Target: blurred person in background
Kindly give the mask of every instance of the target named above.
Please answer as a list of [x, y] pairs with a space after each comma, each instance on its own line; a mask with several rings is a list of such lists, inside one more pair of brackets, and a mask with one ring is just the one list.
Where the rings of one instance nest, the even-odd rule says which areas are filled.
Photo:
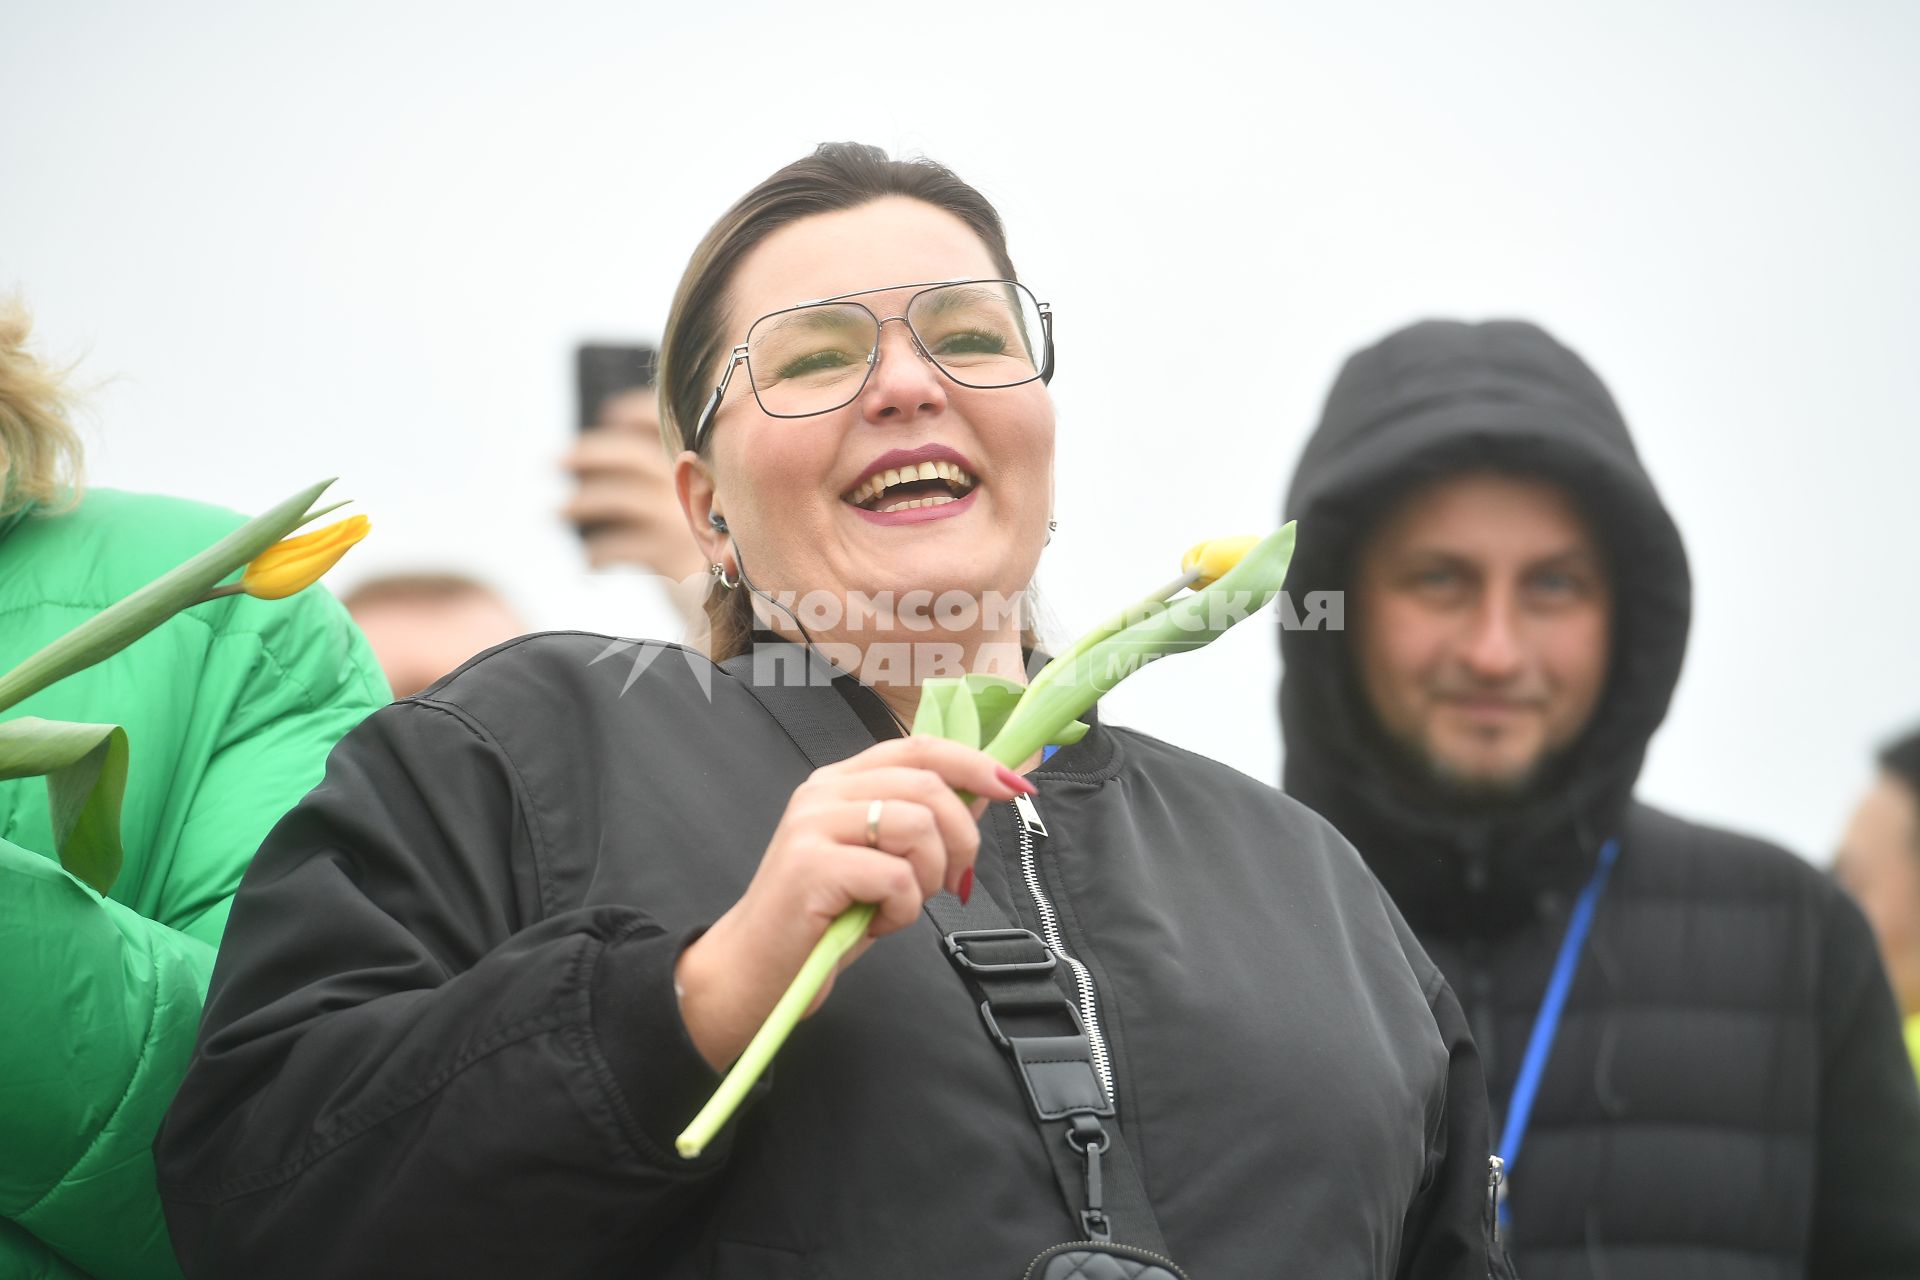
[[1896, 999], [1904, 1016], [1907, 1045], [1916, 1071], [1920, 1073], [1920, 733], [1918, 729], [1886, 747], [1878, 756], [1879, 774], [1854, 811], [1835, 863], [1836, 874], [1859, 901], [1873, 927]]
[[[639, 568], [677, 584], [704, 576], [707, 566], [683, 519], [674, 490], [671, 463], [661, 444], [658, 398], [654, 384], [656, 355], [652, 347], [587, 343], [576, 353], [581, 434], [563, 463], [576, 485], [561, 513], [579, 529], [591, 567], [598, 569], [620, 566]], [[701, 593], [669, 592], [685, 613], [696, 607]]]
[[[273, 602], [236, 594], [187, 609], [112, 657], [67, 677], [7, 710], [6, 715], [123, 725], [129, 737], [128, 775], [120, 817], [124, 867], [104, 899], [59, 866], [44, 777], [0, 781], [0, 1276], [66, 1280], [85, 1275], [133, 1280], [178, 1276], [155, 1192], [151, 1142], [188, 1061], [215, 955], [236, 887], [268, 828], [318, 780], [332, 744], [387, 698], [385, 686], [359, 633], [324, 588]], [[58, 375], [28, 349], [25, 312], [0, 306], [0, 672], [217, 542], [244, 521], [232, 512], [171, 498], [80, 487], [82, 453]]]
[[1486, 1068], [1511, 1195], [1501, 1209], [1518, 1272], [1532, 1280], [1920, 1276], [1920, 1109], [1887, 982], [1862, 913], [1829, 879], [1786, 850], [1660, 812], [1634, 799], [1635, 780], [1680, 672], [1690, 613], [1690, 577], [1679, 534], [1640, 461], [1613, 398], [1581, 358], [1531, 323], [1427, 321], [1396, 332], [1346, 361], [1300, 462], [1286, 504], [1301, 531], [1289, 591], [1344, 590], [1347, 630], [1282, 630], [1285, 786], [1353, 840], [1463, 1000]]
[[364, 581], [342, 596], [342, 602], [366, 636], [396, 699], [417, 693], [476, 654], [529, 630], [512, 606], [496, 591], [473, 577], [449, 573], [390, 574]]

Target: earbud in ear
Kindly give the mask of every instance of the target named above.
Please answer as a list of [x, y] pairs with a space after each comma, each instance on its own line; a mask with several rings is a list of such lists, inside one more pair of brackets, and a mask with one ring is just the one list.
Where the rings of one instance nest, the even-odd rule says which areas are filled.
[[724, 518], [716, 512], [710, 512], [709, 517], [709, 523], [716, 530], [722, 532], [728, 532], [728, 526]]

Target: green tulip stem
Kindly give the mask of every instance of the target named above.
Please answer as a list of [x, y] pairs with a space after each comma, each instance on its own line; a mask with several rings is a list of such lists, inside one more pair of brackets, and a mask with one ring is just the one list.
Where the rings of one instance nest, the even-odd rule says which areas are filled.
[[700, 1155], [771, 1064], [772, 1058], [805, 1013], [843, 956], [865, 935], [877, 908], [874, 904], [858, 904], [838, 916], [814, 946], [801, 969], [707, 1103], [675, 1142], [680, 1156], [691, 1159]]
[[1199, 580], [1202, 570], [1197, 564], [1194, 568], [1185, 571], [1156, 591], [1149, 598], [1163, 602], [1169, 600], [1179, 592], [1193, 586]]

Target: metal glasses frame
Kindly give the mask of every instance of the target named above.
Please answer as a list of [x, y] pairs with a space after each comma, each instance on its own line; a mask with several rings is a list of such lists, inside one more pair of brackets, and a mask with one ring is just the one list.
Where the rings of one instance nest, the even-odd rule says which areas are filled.
[[[876, 366], [884, 325], [897, 320], [905, 324], [916, 351], [952, 382], [977, 389], [995, 389], [1024, 385], [1035, 380], [1049, 383], [1054, 370], [1054, 354], [1051, 305], [1038, 299], [1028, 287], [1012, 279], [962, 279], [909, 283], [863, 290], [798, 303], [763, 315], [749, 325], [748, 336], [767, 320], [803, 309], [855, 299], [879, 293], [913, 289], [900, 314], [883, 318], [861, 303], [855, 303], [875, 320], [875, 340], [861, 381], [843, 401], [827, 407], [802, 413], [776, 413], [767, 409], [750, 381], [749, 386], [762, 411], [771, 417], [795, 419], [832, 412], [857, 399]], [[916, 300], [928, 291], [962, 284], [1005, 284], [1023, 290], [1035, 302], [1042, 331], [1042, 356], [1037, 373], [1017, 382], [982, 386], [964, 381], [927, 353], [906, 315]], [[718, 383], [699, 415], [691, 444], [696, 453], [701, 449], [737, 366], [750, 362], [747, 342], [734, 346]]]

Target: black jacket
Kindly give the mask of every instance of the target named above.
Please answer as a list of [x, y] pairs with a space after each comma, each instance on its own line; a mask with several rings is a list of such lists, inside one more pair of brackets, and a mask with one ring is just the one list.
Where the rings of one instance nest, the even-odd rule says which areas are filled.
[[[781, 1052], [770, 1086], [702, 1158], [678, 1159], [672, 1140], [717, 1083], [680, 1025], [670, 978], [679, 950], [741, 894], [807, 761], [743, 679], [674, 648], [652, 647], [598, 663], [605, 637], [558, 633], [515, 640], [368, 720], [333, 753], [325, 780], [272, 833], [243, 885], [221, 950], [195, 1059], [155, 1149], [175, 1245], [189, 1276], [578, 1276], [1012, 1279], [1043, 1247], [1079, 1236], [1014, 1080], [925, 919], [865, 955]], [[1099, 726], [1032, 775], [1045, 825], [1035, 862], [1072, 952], [1092, 971], [1113, 1063], [1121, 1122], [1174, 1257], [1200, 1280], [1262, 1276], [1485, 1277], [1486, 1121], [1483, 1084], [1457, 1003], [1364, 866], [1328, 825], [1265, 785], [1140, 734]], [[1014, 867], [1012, 805], [989, 813], [977, 887], [1040, 927]], [[818, 715], [853, 717], [841, 690], [817, 688]], [[635, 655], [653, 658], [623, 694]]]
[[1561, 480], [1584, 505], [1607, 548], [1615, 589], [1615, 664], [1597, 714], [1557, 772], [1525, 800], [1494, 813], [1456, 808], [1401, 770], [1362, 704], [1343, 632], [1294, 630], [1282, 634], [1286, 790], [1326, 816], [1358, 846], [1462, 998], [1487, 1067], [1497, 1129], [1576, 896], [1607, 837], [1620, 837], [1621, 858], [1600, 906], [1511, 1181], [1514, 1261], [1527, 1280], [1579, 1277], [1920, 1277], [1920, 1104], [1898, 1040], [1895, 1010], [1863, 917], [1823, 875], [1776, 847], [1664, 815], [1631, 800], [1649, 738], [1662, 719], [1680, 669], [1689, 616], [1689, 576], [1678, 533], [1646, 476], [1612, 398], [1581, 360], [1531, 324], [1428, 322], [1403, 330], [1348, 361], [1305, 452], [1286, 504], [1302, 531], [1289, 590], [1344, 590], [1356, 540], [1410, 484], [1466, 465], [1491, 465]]

